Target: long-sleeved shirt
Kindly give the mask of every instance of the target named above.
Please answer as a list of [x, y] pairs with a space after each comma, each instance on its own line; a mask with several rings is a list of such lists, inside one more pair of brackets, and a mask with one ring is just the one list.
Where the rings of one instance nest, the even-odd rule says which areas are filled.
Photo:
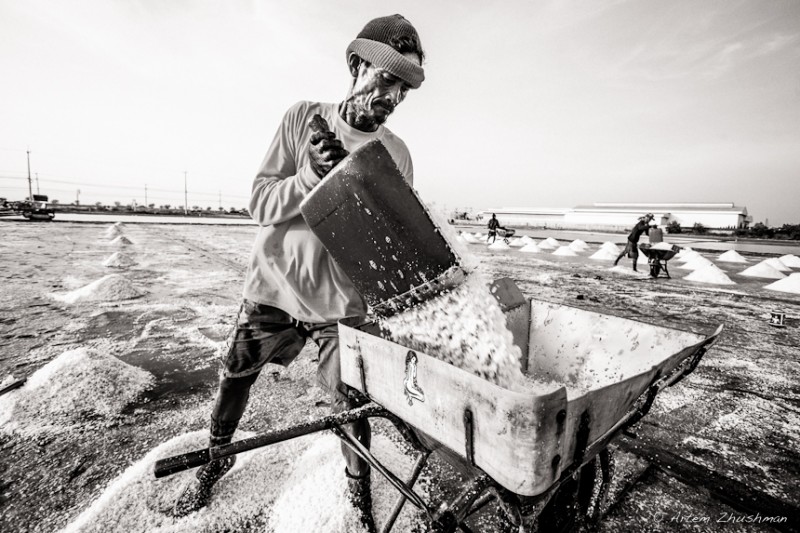
[[635, 225], [628, 237], [628, 240], [633, 243], [638, 243], [641, 236], [647, 229], [649, 225], [646, 221], [642, 219]]
[[302, 101], [291, 107], [284, 117], [254, 181], [249, 210], [259, 228], [252, 251], [243, 289], [244, 298], [279, 308], [301, 321], [318, 323], [335, 321], [346, 316], [366, 314], [366, 305], [347, 276], [338, 266], [319, 240], [311, 231], [299, 211], [300, 203], [320, 180], [310, 165], [308, 143], [313, 132], [307, 126], [308, 119], [319, 113], [350, 153], [370, 139], [380, 139], [409, 183], [413, 184], [413, 165], [406, 145], [386, 127], [381, 126], [374, 132], [363, 132], [350, 126], [338, 115], [338, 104]]

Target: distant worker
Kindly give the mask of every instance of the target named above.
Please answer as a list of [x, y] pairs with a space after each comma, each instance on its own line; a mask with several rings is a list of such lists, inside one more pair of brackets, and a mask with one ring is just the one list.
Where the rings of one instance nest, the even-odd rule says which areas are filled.
[[628, 237], [627, 243], [625, 248], [615, 261], [614, 264], [616, 266], [621, 258], [627, 254], [632, 260], [633, 266], [633, 270], [637, 272], [638, 250], [638, 243], [641, 236], [644, 232], [648, 230], [650, 223], [654, 218], [653, 214], [649, 213], [642, 217], [641, 217], [630, 233]]
[[497, 219], [495, 214], [493, 213], [491, 218], [488, 223], [488, 228], [489, 230], [487, 240], [488, 243], [488, 238], [491, 238], [493, 244], [495, 242], [497, 234], [497, 230], [500, 226], [499, 222]]

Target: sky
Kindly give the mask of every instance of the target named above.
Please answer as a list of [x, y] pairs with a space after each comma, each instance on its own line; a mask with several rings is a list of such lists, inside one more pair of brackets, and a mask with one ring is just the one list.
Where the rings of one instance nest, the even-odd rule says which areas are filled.
[[246, 207], [252, 180], [286, 110], [299, 100], [339, 102], [351, 83], [344, 56], [347, 45], [371, 18], [400, 12], [416, 26], [426, 52], [426, 81], [397, 108], [387, 125], [407, 143], [414, 162], [416, 187], [425, 201], [452, 208], [527, 207], [569, 207], [597, 202], [733, 202], [747, 207], [754, 220], [776, 225], [800, 222], [800, 2], [794, 0], [468, 1], [274, 1], [0, 0], [0, 196], [16, 200], [27, 196], [27, 150], [42, 193], [66, 203], [123, 202], [147, 203], [182, 205], [185, 177], [191, 206]]

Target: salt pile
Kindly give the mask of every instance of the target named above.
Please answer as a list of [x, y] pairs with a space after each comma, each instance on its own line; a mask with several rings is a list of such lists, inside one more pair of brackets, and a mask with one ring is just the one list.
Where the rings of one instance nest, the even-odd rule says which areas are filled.
[[525, 247], [524, 246], [529, 243], [520, 238], [516, 239], [513, 239], [509, 244], [509, 246], [519, 248]]
[[[339, 440], [332, 436], [324, 436], [313, 444], [297, 461], [295, 470], [283, 485], [280, 494], [275, 500], [268, 518], [268, 529], [276, 533], [318, 532], [333, 533], [360, 533], [366, 531], [356, 518], [352, 506], [347, 501], [347, 484], [344, 474], [345, 464], [339, 449]], [[385, 436], [378, 434], [373, 439], [371, 448], [384, 464], [404, 480], [410, 472], [411, 460], [401, 450]], [[378, 526], [384, 522], [391, 511], [397, 496], [396, 490], [380, 475], [372, 473], [373, 515]], [[411, 505], [406, 505], [393, 530], [400, 531], [423, 531], [427, 529], [421, 512]], [[426, 480], [414, 486], [423, 498], [427, 497]], [[309, 502], [313, 502], [313, 512], [309, 512]]]
[[793, 268], [800, 268], [800, 257], [791, 254], [787, 254], [779, 258], [782, 263], [788, 267]]
[[573, 257], [578, 255], [575, 250], [568, 246], [561, 246], [551, 254], [553, 255], [564, 256], [573, 256]]
[[504, 241], [500, 240], [498, 240], [488, 246], [488, 249], [493, 250], [503, 251], [512, 249], [511, 248], [511, 247], [507, 245]]
[[676, 259], [681, 262], [686, 263], [698, 257], [703, 257], [699, 253], [693, 250], [690, 250], [685, 253], [681, 254], [679, 253], [680, 257], [676, 256]]
[[505, 326], [505, 317], [496, 300], [489, 292], [486, 281], [479, 274], [471, 274], [461, 286], [452, 291], [404, 312], [382, 320], [381, 326], [391, 340], [411, 349], [428, 354], [507, 389], [524, 390], [524, 377], [520, 369], [521, 352], [518, 346], [514, 345], [512, 333]]
[[585, 241], [578, 239], [576, 239], [569, 244], [569, 248], [577, 252], [581, 252], [586, 250], [586, 249], [590, 247], [588, 245]]
[[682, 279], [690, 281], [713, 284], [724, 285], [735, 285], [736, 283], [729, 278], [721, 269], [712, 263], [706, 266], [699, 268]]
[[792, 270], [784, 264], [780, 259], [776, 258], [770, 258], [763, 261], [777, 270], [784, 272], [788, 272]]
[[533, 242], [527, 244], [519, 250], [521, 251], [519, 252], [534, 253], [541, 253], [542, 249], [537, 245]]
[[103, 265], [107, 267], [116, 268], [125, 268], [131, 266], [137, 263], [129, 256], [121, 252], [116, 252], [103, 261]]
[[608, 250], [612, 252], [613, 253], [618, 254], [622, 252], [621, 248], [616, 245], [616, 244], [609, 241], [607, 241], [602, 244], [600, 248]]
[[617, 256], [618, 256], [618, 252], [613, 252], [608, 249], [602, 247], [596, 252], [590, 256], [590, 259], [597, 260], [612, 261], [616, 260]]
[[144, 391], [153, 385], [154, 378], [149, 372], [121, 361], [108, 353], [80, 348], [64, 352], [31, 375], [24, 386], [16, 391], [0, 398], [0, 424], [10, 423], [14, 426], [43, 426], [62, 420], [77, 421], [88, 415], [112, 416], [121, 412], [123, 408], [134, 401]]
[[113, 239], [123, 234], [119, 226], [111, 225], [105, 230], [104, 234], [105, 238], [109, 239]]
[[765, 288], [770, 290], [794, 294], [800, 294], [800, 273], [793, 273], [787, 277], [779, 280], [768, 285]]
[[673, 245], [666, 242], [660, 242], [655, 244], [650, 247], [651, 250], [660, 250], [671, 251], [673, 247]]
[[534, 243], [535, 243], [535, 240], [532, 238], [526, 235], [521, 237], [520, 236], [520, 241], [524, 242], [525, 244]]
[[781, 279], [787, 277], [784, 273], [774, 268], [770, 263], [765, 260], [748, 268], [739, 274], [743, 276], [765, 278], [770, 279]]
[[83, 287], [65, 294], [50, 294], [56, 300], [71, 304], [78, 302], [105, 301], [115, 301], [131, 299], [143, 295], [129, 280], [118, 274], [110, 274]]
[[544, 240], [539, 244], [540, 248], [544, 248], [545, 247], [553, 249], [555, 249], [562, 245], [559, 241], [551, 237], [548, 237], [548, 238]]
[[123, 235], [119, 235], [109, 243], [112, 245], [117, 246], [127, 246], [133, 244], [127, 237]]
[[747, 259], [736, 251], [734, 250], [730, 250], [718, 256], [718, 261], [724, 262], [739, 263], [747, 263]]
[[682, 265], [679, 265], [679, 268], [687, 269], [692, 270], [697, 270], [708, 266], [713, 264], [713, 262], [698, 254], [694, 257], [693, 257]]

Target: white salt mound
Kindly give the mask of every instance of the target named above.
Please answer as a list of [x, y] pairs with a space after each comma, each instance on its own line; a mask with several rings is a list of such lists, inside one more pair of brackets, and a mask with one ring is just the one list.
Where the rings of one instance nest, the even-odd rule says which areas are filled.
[[521, 237], [520, 236], [520, 240], [524, 242], [525, 244], [534, 243], [535, 243], [535, 240], [529, 236], [526, 235]]
[[519, 248], [525, 247], [524, 246], [529, 243], [520, 238], [516, 239], [513, 239], [509, 244], [509, 246]]
[[708, 265], [700, 268], [684, 277], [685, 280], [704, 283], [723, 285], [735, 285], [736, 283], [729, 278], [720, 268], [713, 264]]
[[488, 246], [488, 249], [502, 251], [511, 249], [511, 247], [501, 240], [497, 240], [497, 241], [493, 243]]
[[550, 247], [554, 249], [562, 245], [559, 241], [551, 237], [549, 237], [540, 243], [540, 248], [542, 244], [545, 244]]
[[590, 255], [590, 259], [596, 260], [611, 261], [615, 261], [618, 255], [618, 252], [613, 252], [608, 249], [601, 248], [591, 256]]
[[140, 296], [144, 293], [139, 290], [128, 280], [124, 277], [118, 274], [110, 274], [83, 287], [65, 294], [50, 294], [54, 299], [71, 304], [78, 302], [107, 301], [114, 301], [132, 299]]
[[784, 273], [774, 268], [769, 262], [765, 260], [748, 268], [739, 274], [743, 276], [765, 278], [770, 279], [781, 279], [787, 277]]
[[121, 252], [115, 252], [105, 260], [104, 259], [103, 265], [107, 267], [116, 268], [125, 268], [131, 266], [137, 263], [129, 256]]
[[579, 239], [576, 239], [569, 244], [569, 247], [573, 250], [577, 252], [581, 252], [587, 250], [585, 249], [589, 248], [588, 244], [584, 241]]
[[110, 244], [116, 246], [127, 246], [133, 244], [127, 237], [123, 235], [120, 235], [113, 239]]
[[[282, 485], [280, 492], [271, 508], [268, 519], [268, 530], [278, 533], [314, 532], [337, 533], [360, 533], [366, 531], [356, 518], [353, 507], [347, 500], [347, 483], [344, 475], [345, 463], [341, 454], [339, 440], [332, 436], [327, 435], [318, 439], [295, 463], [295, 469]], [[387, 467], [404, 479], [410, 474], [412, 460], [384, 435], [377, 434], [373, 439], [371, 448]], [[377, 525], [383, 524], [392, 509], [398, 493], [382, 476], [372, 473], [372, 483], [373, 515]], [[412, 505], [407, 504], [399, 517], [394, 530], [401, 532], [426, 530], [423, 514]], [[426, 479], [414, 486], [423, 498], [427, 498]], [[312, 504], [313, 512], [309, 511]]]
[[122, 234], [122, 233], [121, 229], [117, 226], [116, 225], [112, 225], [107, 228], [104, 233], [105, 238], [109, 239], [113, 239], [117, 237]]
[[406, 311], [382, 320], [381, 326], [391, 340], [410, 349], [430, 355], [505, 388], [513, 390], [526, 390], [520, 366], [521, 351], [513, 342], [513, 337], [505, 324], [505, 317], [496, 300], [489, 291], [486, 280], [477, 273], [473, 273], [456, 289]]
[[653, 250], [660, 250], [671, 251], [673, 246], [672, 244], [665, 242], [660, 242], [651, 246], [652, 251]]
[[64, 352], [31, 375], [23, 387], [1, 398], [5, 402], [11, 401], [11, 405], [5, 405], [0, 410], [1, 425], [10, 422], [13, 427], [39, 426], [44, 427], [63, 421], [77, 421], [88, 415], [112, 416], [119, 413], [154, 383], [154, 378], [149, 372], [123, 362], [107, 353], [81, 348]]
[[678, 266], [678, 268], [693, 270], [697, 270], [708, 266], [713, 264], [713, 262], [698, 254], [697, 256], [692, 258], [688, 261], [683, 264]]
[[747, 259], [736, 251], [734, 250], [730, 250], [718, 256], [718, 261], [724, 262], [739, 263], [747, 263]]
[[602, 244], [600, 248], [608, 250], [612, 252], [613, 253], [617, 254], [621, 253], [622, 249], [614, 243], [609, 241], [607, 241]]
[[770, 290], [794, 294], [800, 294], [800, 273], [793, 273], [787, 277], [774, 282], [766, 286], [765, 288]]
[[793, 268], [800, 268], [800, 257], [791, 254], [787, 254], [779, 258], [782, 263], [788, 267]]
[[551, 254], [553, 255], [564, 256], [573, 256], [573, 257], [578, 255], [575, 250], [568, 246], [561, 246]]
[[777, 258], [770, 258], [763, 261], [767, 262], [771, 266], [777, 270], [784, 272], [788, 272], [792, 270], [779, 259]]
[[525, 245], [525, 246], [520, 249], [520, 252], [532, 253], [541, 253], [542, 249], [537, 245], [532, 242]]
[[[152, 474], [155, 460], [207, 447], [208, 432], [203, 430], [177, 436], [153, 449], [109, 484], [98, 498], [70, 524], [61, 533], [120, 533], [137, 532], [160, 533], [186, 533], [224, 531], [253, 531], [252, 525], [271, 505], [295, 461], [309, 444], [310, 438], [300, 438], [239, 454], [233, 469], [216, 484], [209, 505], [200, 511], [178, 519], [168, 516], [167, 512], [173, 508], [175, 500], [196, 474], [195, 469], [158, 479]], [[250, 437], [253, 433], [239, 432], [236, 439]]]
[[702, 257], [699, 253], [693, 250], [692, 250], [683, 254], [679, 257], [680, 258], [676, 257], [678, 261], [685, 263], [686, 263], [698, 257]]

